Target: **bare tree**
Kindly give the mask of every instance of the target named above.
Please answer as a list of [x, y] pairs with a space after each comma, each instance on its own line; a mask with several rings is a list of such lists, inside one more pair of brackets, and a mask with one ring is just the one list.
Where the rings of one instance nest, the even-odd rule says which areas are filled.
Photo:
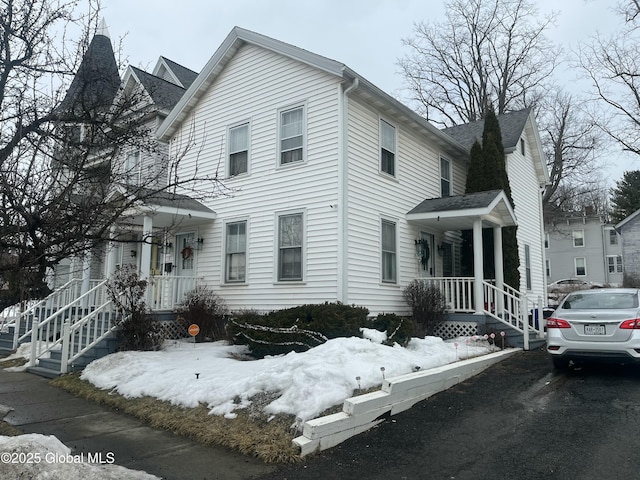
[[[207, 196], [219, 193], [221, 185], [217, 177], [183, 178], [177, 175], [180, 156], [170, 159], [157, 144], [149, 127], [149, 111], [144, 108], [139, 92], [125, 92], [120, 88], [117, 65], [106, 65], [113, 75], [105, 75], [83, 60], [89, 48], [106, 48], [94, 42], [100, 4], [95, 0], [2, 0], [0, 18], [0, 283], [5, 303], [12, 304], [28, 295], [46, 294], [45, 273], [63, 259], [83, 254], [111, 239], [111, 226], [128, 211], [142, 204], [151, 204], [161, 196], [164, 200], [181, 198], [177, 192], [191, 192], [199, 184]], [[124, 154], [130, 148], [158, 157], [155, 169], [144, 173], [139, 182], [131, 182], [131, 172], [127, 170]], [[79, 41], [71, 41], [73, 31], [81, 32]]]
[[554, 19], [554, 14], [540, 20], [533, 2], [529, 0], [451, 0], [446, 4], [447, 20], [442, 23], [416, 23], [413, 38], [403, 40], [411, 52], [399, 61], [399, 65], [421, 114], [430, 121], [445, 127], [482, 119], [490, 104], [497, 114], [534, 105], [555, 68], [560, 52], [543, 34]]
[[625, 151], [640, 155], [640, 32], [638, 28], [640, 24], [640, 4], [633, 0], [618, 3], [617, 10], [625, 21], [620, 30], [611, 36], [595, 35], [588, 42], [581, 45], [578, 54], [577, 66], [583, 71], [585, 76], [591, 83], [593, 98], [601, 107], [593, 117], [593, 121]]
[[[602, 189], [602, 181], [598, 172], [600, 161], [596, 154], [602, 143], [601, 133], [584, 108], [584, 102], [577, 99], [572, 95], [559, 91], [544, 98], [539, 107], [542, 114], [538, 119], [543, 145], [547, 159], [550, 182], [543, 195], [543, 204], [552, 203], [556, 209], [564, 210], [563, 205], [573, 204], [575, 200], [569, 201], [568, 193], [590, 196]], [[580, 185], [579, 190], [574, 187]]]

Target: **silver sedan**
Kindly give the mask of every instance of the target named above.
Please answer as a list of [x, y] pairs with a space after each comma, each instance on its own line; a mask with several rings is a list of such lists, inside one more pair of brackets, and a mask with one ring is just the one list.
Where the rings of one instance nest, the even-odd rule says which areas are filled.
[[555, 367], [560, 369], [568, 367], [570, 362], [591, 361], [611, 361], [621, 363], [640, 362], [640, 290], [626, 288], [610, 289], [602, 289], [577, 291], [569, 294], [547, 321], [547, 349]]

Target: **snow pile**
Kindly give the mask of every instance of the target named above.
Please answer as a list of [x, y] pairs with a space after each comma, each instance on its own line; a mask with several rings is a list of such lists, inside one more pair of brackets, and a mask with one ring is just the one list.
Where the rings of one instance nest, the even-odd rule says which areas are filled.
[[153, 352], [118, 352], [93, 362], [83, 370], [82, 378], [103, 389], [108, 389], [127, 397], [150, 396], [189, 408], [205, 403], [213, 414], [234, 418], [235, 410], [249, 407], [252, 397], [265, 393], [278, 396], [263, 409], [266, 414], [288, 413], [303, 421], [316, 417], [325, 409], [341, 403], [358, 389], [365, 389], [381, 385], [384, 379], [448, 364], [464, 358], [490, 353], [493, 347], [483, 339], [460, 338], [446, 342], [437, 337], [413, 338], [406, 347], [380, 345], [381, 336], [368, 331], [363, 333], [374, 341], [361, 338], [336, 338], [302, 353], [294, 353], [246, 362], [246, 347], [221, 342], [196, 344], [180, 342], [166, 342], [162, 350]]
[[27, 434], [14, 437], [0, 436], [0, 479], [16, 479], [20, 478], [39, 479], [92, 480], [158, 480], [156, 476], [143, 472], [129, 469], [112, 463], [112, 457], [106, 456], [102, 458], [103, 464], [89, 464], [83, 454], [71, 454], [71, 450], [55, 437], [36, 434]]

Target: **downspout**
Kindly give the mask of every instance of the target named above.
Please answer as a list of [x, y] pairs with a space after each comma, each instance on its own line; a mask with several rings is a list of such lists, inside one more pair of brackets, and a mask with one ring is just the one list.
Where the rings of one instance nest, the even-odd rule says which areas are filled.
[[340, 100], [339, 131], [338, 172], [338, 197], [337, 212], [338, 216], [337, 273], [337, 300], [344, 304], [349, 304], [348, 283], [348, 275], [349, 271], [348, 266], [348, 240], [349, 236], [348, 223], [348, 216], [349, 210], [348, 206], [349, 198], [348, 191], [349, 183], [348, 174], [349, 170], [348, 125], [348, 97], [359, 85], [359, 81], [357, 77], [353, 79], [350, 86], [343, 91]]

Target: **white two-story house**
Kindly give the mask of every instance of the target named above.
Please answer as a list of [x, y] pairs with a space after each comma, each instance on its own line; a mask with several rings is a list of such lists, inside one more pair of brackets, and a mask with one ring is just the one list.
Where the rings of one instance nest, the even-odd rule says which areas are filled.
[[[533, 296], [542, 296], [545, 288], [542, 229], [541, 188], [548, 179], [535, 123], [529, 110], [505, 116], [508, 173], [512, 183], [515, 211], [502, 192], [463, 196], [470, 144], [438, 129], [342, 63], [241, 28], [233, 29], [158, 129], [157, 138], [170, 144], [170, 156], [181, 156], [182, 175], [218, 171], [229, 192], [206, 203], [216, 216], [180, 233], [200, 240], [198, 250], [177, 241], [176, 263], [191, 266], [195, 274], [222, 296], [232, 309], [251, 308], [265, 311], [299, 304], [337, 301], [365, 306], [372, 312], [408, 312], [401, 291], [413, 279], [427, 277], [455, 277], [459, 270], [458, 246], [461, 229], [499, 228], [517, 224], [520, 245], [522, 288]], [[481, 287], [475, 285], [476, 299], [482, 295]]]

